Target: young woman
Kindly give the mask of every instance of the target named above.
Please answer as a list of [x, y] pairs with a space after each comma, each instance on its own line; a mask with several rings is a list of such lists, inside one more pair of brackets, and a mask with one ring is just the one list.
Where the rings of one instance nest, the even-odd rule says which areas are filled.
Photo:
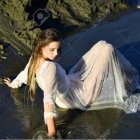
[[[36, 82], [44, 92], [44, 100], [43, 98], [44, 106], [44, 121], [48, 128], [48, 136], [54, 136], [56, 132], [55, 125], [55, 118], [57, 118], [57, 112], [55, 106], [55, 102], [59, 107], [66, 108], [78, 108], [82, 110], [90, 110], [114, 107], [123, 109], [125, 104], [124, 100], [127, 96], [128, 89], [125, 87], [126, 81], [129, 85], [136, 82], [135, 78], [127, 78], [128, 73], [122, 73], [120, 64], [117, 57], [118, 53], [114, 49], [111, 44], [110, 44], [105, 41], [99, 41], [86, 53], [82, 57], [70, 70], [68, 74], [66, 74], [65, 70], [55, 61], [61, 52], [61, 42], [60, 33], [55, 29], [47, 29], [41, 33], [37, 39], [34, 47], [29, 61], [24, 70], [12, 81], [8, 78], [4, 80], [5, 84], [12, 88], [18, 88], [24, 83], [29, 85], [29, 92], [31, 100], [34, 100], [36, 84]], [[125, 69], [128, 67], [132, 69], [132, 73], [136, 74], [136, 70], [125, 58], [121, 57], [122, 61], [124, 61]]]

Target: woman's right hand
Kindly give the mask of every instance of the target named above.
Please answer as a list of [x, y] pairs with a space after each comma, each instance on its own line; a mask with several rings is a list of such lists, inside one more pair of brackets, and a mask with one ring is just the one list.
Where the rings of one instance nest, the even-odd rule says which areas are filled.
[[8, 87], [11, 87], [11, 82], [12, 82], [10, 78], [6, 77], [5, 78], [4, 76], [3, 81]]
[[48, 134], [49, 137], [54, 137], [56, 134], [55, 121], [53, 115], [52, 117], [48, 117], [47, 120]]

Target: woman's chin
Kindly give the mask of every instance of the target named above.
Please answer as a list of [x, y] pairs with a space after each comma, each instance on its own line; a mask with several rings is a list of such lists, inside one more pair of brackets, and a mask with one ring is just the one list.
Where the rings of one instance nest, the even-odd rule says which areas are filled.
[[57, 59], [55, 58], [48, 58], [45, 60], [54, 61]]

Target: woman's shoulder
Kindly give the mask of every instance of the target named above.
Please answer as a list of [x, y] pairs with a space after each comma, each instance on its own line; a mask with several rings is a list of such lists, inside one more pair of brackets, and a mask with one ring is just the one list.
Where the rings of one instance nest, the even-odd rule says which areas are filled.
[[46, 69], [55, 70], [57, 66], [57, 63], [53, 61], [46, 60], [43, 65], [43, 66], [44, 71]]
[[46, 60], [43, 65], [44, 65], [45, 69], [47, 67], [50, 69], [63, 69], [63, 68], [58, 62]]
[[45, 61], [43, 65], [43, 67], [41, 71], [41, 72], [44, 78], [46, 75], [51, 77], [53, 75], [59, 74], [58, 75], [61, 73], [61, 74], [64, 73], [66, 74], [65, 69], [63, 69], [63, 68], [59, 63], [52, 61]]

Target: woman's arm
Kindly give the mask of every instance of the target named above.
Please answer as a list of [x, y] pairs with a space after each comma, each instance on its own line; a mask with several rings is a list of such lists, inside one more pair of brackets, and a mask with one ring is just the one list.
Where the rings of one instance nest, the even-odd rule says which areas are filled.
[[55, 123], [54, 114], [52, 113], [54, 109], [53, 104], [46, 104], [48, 105], [44, 106], [45, 111], [44, 112], [44, 117], [46, 126], [47, 124], [48, 130], [48, 136], [51, 137], [55, 136], [56, 132]]
[[[44, 105], [44, 119], [46, 126], [47, 124], [48, 130], [48, 136], [51, 137], [55, 136], [56, 132], [55, 121], [55, 117], [56, 119], [58, 115], [56, 109], [55, 104], [53, 98], [53, 92], [49, 93], [48, 92], [44, 92], [44, 97], [43, 101]], [[48, 90], [49, 92], [49, 89]]]
[[[46, 66], [45, 70], [42, 76], [44, 85], [44, 97], [43, 101], [44, 105], [44, 119], [46, 126], [47, 124], [48, 130], [48, 136], [55, 136], [56, 132], [55, 123], [55, 118], [57, 117], [57, 113], [54, 100], [53, 95], [54, 97], [55, 92], [54, 90], [57, 83], [56, 76], [57, 78], [56, 71], [56, 65], [54, 63], [50, 63], [49, 67]], [[49, 70], [46, 70], [47, 69]]]
[[27, 79], [28, 75], [27, 77], [28, 71], [28, 70], [31, 58], [30, 58], [24, 70], [19, 73], [16, 78], [15, 78], [12, 82], [10, 78], [8, 78], [8, 77], [3, 79], [4, 83], [8, 86], [12, 88], [16, 88], [20, 87], [23, 83], [26, 84], [27, 84]]

